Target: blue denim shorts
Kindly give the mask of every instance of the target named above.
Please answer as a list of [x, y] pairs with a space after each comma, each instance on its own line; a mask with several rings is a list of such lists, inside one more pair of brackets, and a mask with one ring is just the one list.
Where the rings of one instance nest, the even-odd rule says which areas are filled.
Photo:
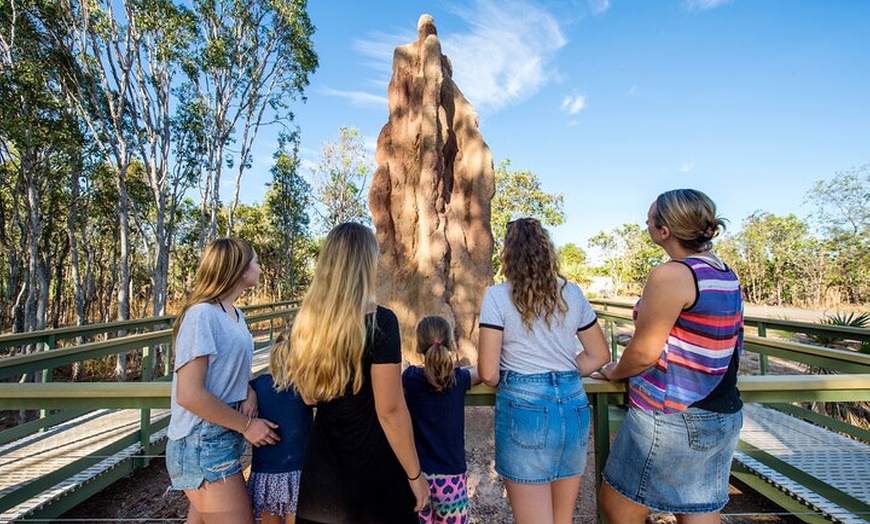
[[732, 414], [718, 413], [690, 407], [686, 412], [668, 414], [631, 407], [612, 445], [602, 477], [613, 489], [629, 499], [653, 510], [678, 514], [707, 513], [721, 510], [728, 501], [728, 484], [731, 461], [738, 442], [743, 420], [742, 411]]
[[187, 436], [178, 440], [168, 440], [166, 450], [166, 464], [171, 482], [171, 489], [178, 490], [199, 489], [204, 482], [213, 482], [227, 478], [243, 470], [240, 459], [246, 448], [246, 442], [240, 433], [204, 420], [195, 426]]
[[575, 371], [552, 372], [528, 375], [508, 371], [502, 372], [496, 396], [495, 411], [495, 469], [506, 480], [526, 484], [539, 484], [582, 475], [585, 467], [590, 426], [590, 411], [587, 397], [579, 373]]

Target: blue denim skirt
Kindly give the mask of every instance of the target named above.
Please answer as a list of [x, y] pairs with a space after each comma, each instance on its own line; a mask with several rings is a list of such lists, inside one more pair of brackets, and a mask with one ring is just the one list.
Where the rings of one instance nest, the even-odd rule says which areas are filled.
[[577, 371], [567, 371], [525, 375], [507, 371], [502, 372], [496, 395], [495, 412], [495, 469], [505, 480], [526, 484], [539, 484], [582, 475], [585, 467], [590, 428], [590, 408], [580, 375]]
[[612, 445], [602, 477], [613, 489], [629, 499], [653, 510], [678, 514], [707, 513], [721, 510], [728, 501], [728, 485], [731, 461], [738, 442], [743, 419], [742, 411], [733, 414], [717, 413], [691, 407], [685, 412], [668, 414], [631, 407]]
[[178, 490], [199, 489], [204, 482], [213, 482], [227, 478], [242, 471], [240, 459], [246, 448], [246, 441], [240, 433], [204, 420], [195, 426], [187, 436], [178, 440], [168, 440], [166, 448], [166, 464], [171, 483], [171, 489]]

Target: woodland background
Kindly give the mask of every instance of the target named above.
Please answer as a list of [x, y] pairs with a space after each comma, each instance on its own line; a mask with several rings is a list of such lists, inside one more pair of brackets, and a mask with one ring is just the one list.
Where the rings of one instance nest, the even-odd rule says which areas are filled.
[[[298, 154], [300, 130], [293, 122], [293, 106], [305, 101], [305, 90], [318, 62], [305, 0], [194, 0], [180, 6], [169, 0], [20, 0], [0, 3], [0, 333], [171, 314], [190, 287], [202, 247], [218, 235], [238, 236], [253, 242], [263, 269], [261, 284], [245, 300], [261, 302], [298, 298], [308, 282], [321, 239], [331, 226], [346, 220], [369, 222], [367, 183], [375, 165], [356, 128], [339, 128], [335, 141], [324, 143], [318, 167], [304, 171]], [[747, 302], [831, 310], [866, 308], [870, 300], [870, 163], [837, 173], [822, 173], [804, 199], [812, 211], [808, 217], [777, 216], [760, 209], [739, 224], [731, 224], [727, 234], [717, 242], [717, 253], [740, 274]], [[562, 271], [569, 278], [586, 285], [595, 277], [609, 277], [618, 296], [638, 294], [648, 273], [666, 254], [650, 242], [644, 224], [627, 223], [615, 230], [599, 232], [586, 246], [559, 245]], [[497, 251], [508, 219], [533, 215], [552, 227], [565, 221], [563, 195], [544, 192], [534, 171], [512, 170], [509, 158], [498, 164], [492, 222]], [[266, 126], [279, 128], [280, 138], [263, 203], [242, 203], [238, 193], [250, 172], [252, 146]], [[235, 189], [229, 201], [222, 199], [220, 188], [229, 179]]]

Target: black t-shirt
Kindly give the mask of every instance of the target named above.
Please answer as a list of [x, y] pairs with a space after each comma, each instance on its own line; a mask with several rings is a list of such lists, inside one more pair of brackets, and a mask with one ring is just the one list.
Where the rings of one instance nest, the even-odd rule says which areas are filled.
[[363, 357], [363, 385], [359, 392], [354, 394], [350, 383], [345, 395], [327, 402], [319, 403], [306, 450], [300, 487], [297, 522], [372, 524], [417, 523], [417, 516], [413, 509], [415, 502], [406, 474], [390, 446], [376, 414], [371, 379], [371, 366], [379, 364], [397, 364], [401, 362], [401, 345], [397, 318], [391, 310], [379, 306], [375, 315], [366, 315], [367, 328], [375, 319], [374, 338], [367, 341]]
[[403, 374], [403, 383], [406, 399], [412, 420], [416, 447], [423, 471], [428, 474], [456, 475], [467, 472], [464, 443], [464, 405], [466, 393], [471, 386], [470, 371], [460, 368], [455, 369], [456, 385], [437, 393], [429, 383], [423, 367], [409, 366]]
[[695, 407], [709, 411], [719, 413], [735, 413], [741, 409], [743, 405], [737, 385], [737, 374], [739, 366], [739, 358], [738, 351], [735, 350], [729, 363], [729, 367], [719, 383], [708, 396], [692, 404], [691, 407]]

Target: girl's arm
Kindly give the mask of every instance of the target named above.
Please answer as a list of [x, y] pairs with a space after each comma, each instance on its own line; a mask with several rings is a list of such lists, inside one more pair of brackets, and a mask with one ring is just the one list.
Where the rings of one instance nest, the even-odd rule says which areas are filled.
[[479, 327], [478, 362], [477, 369], [479, 376], [483, 383], [493, 387], [497, 385], [499, 381], [499, 365], [500, 355], [503, 339], [503, 333], [501, 330], [484, 327]]
[[597, 322], [592, 326], [578, 332], [577, 336], [583, 346], [584, 350], [575, 357], [576, 362], [581, 376], [588, 376], [592, 373], [611, 360], [609, 351], [604, 334], [599, 324]]
[[468, 370], [470, 374], [470, 378], [471, 386], [479, 385], [482, 381], [476, 366], [466, 366], [462, 368]]
[[205, 386], [205, 381], [208, 369], [208, 356], [200, 356], [188, 362], [177, 370], [177, 386], [176, 397], [178, 404], [201, 418], [213, 423], [241, 433], [251, 443], [256, 446], [277, 442], [281, 438], [271, 429], [279, 427], [270, 421], [251, 417], [233, 409], [212, 394]]
[[376, 412], [390, 446], [404, 469], [416, 499], [415, 511], [420, 511], [428, 501], [429, 492], [428, 483], [422, 472], [415, 446], [411, 421], [403, 393], [401, 377], [401, 364], [373, 364], [371, 368], [371, 376]]
[[609, 380], [622, 380], [641, 373], [656, 364], [667, 341], [669, 334], [682, 310], [692, 304], [696, 298], [695, 282], [690, 269], [681, 263], [666, 263], [659, 266], [652, 271], [643, 292], [635, 323], [635, 332], [630, 342], [617, 362], [608, 364], [601, 369], [602, 375]]

